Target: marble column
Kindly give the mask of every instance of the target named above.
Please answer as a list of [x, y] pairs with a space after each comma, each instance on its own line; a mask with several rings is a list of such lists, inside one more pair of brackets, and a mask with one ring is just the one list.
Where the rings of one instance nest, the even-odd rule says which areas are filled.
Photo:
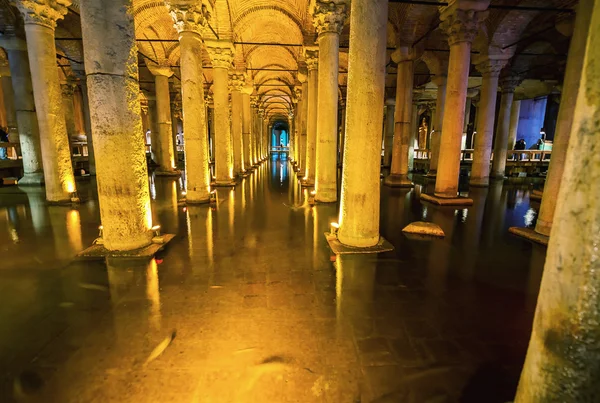
[[141, 111], [139, 99], [139, 81], [132, 0], [105, 0], [101, 3], [94, 0], [82, 0], [80, 4], [83, 43], [93, 141], [95, 146], [98, 196], [105, 248], [112, 251], [134, 250], [150, 244], [153, 234], [151, 230], [153, 226], [144, 140], [142, 133]]
[[211, 41], [206, 42], [208, 52], [210, 56], [213, 68], [212, 70], [213, 78], [213, 93], [215, 120], [215, 185], [220, 186], [231, 186], [235, 184], [234, 180], [233, 153], [230, 128], [228, 114], [229, 116], [228, 71], [232, 64], [234, 54], [233, 43], [224, 41]]
[[414, 152], [415, 148], [414, 146], [417, 134], [418, 121], [418, 106], [413, 103], [411, 109], [411, 122], [408, 143], [408, 168], [411, 173], [414, 169], [414, 156], [415, 156]]
[[253, 169], [252, 147], [251, 140], [252, 136], [251, 127], [252, 129], [251, 120], [251, 109], [250, 96], [254, 89], [251, 85], [245, 85], [242, 90], [242, 104], [243, 120], [242, 125], [243, 137], [244, 159], [244, 169], [247, 171]]
[[437, 175], [437, 171], [439, 156], [442, 131], [443, 126], [444, 112], [446, 94], [447, 76], [435, 76], [433, 82], [437, 85], [436, 110], [434, 125], [434, 130], [431, 134], [429, 147], [430, 151], [430, 164], [427, 176], [430, 177], [434, 177]]
[[65, 116], [65, 121], [67, 133], [70, 142], [76, 139], [77, 135], [75, 122], [74, 101], [74, 94], [75, 84], [69, 80], [68, 82], [61, 84], [61, 88], [63, 107], [64, 112]]
[[394, 119], [394, 133], [392, 157], [390, 175], [384, 179], [384, 184], [391, 187], [412, 187], [413, 183], [408, 179], [408, 157], [412, 112], [414, 69], [414, 62], [411, 49], [407, 47], [399, 47], [392, 56], [398, 64], [397, 73], [396, 104]]
[[385, 90], [386, 38], [388, 15], [388, 0], [353, 0], [351, 4], [350, 19], [350, 32], [351, 44], [348, 57], [349, 62], [347, 104], [347, 123], [342, 180], [338, 240], [343, 244], [355, 247], [370, 247], [376, 245], [379, 241], [381, 136]]
[[243, 74], [234, 73], [229, 76], [231, 91], [231, 101], [232, 121], [231, 119], [233, 150], [233, 159], [234, 157], [233, 168], [234, 176], [240, 175], [246, 170], [244, 169], [246, 156], [244, 152], [243, 118], [243, 106], [242, 93], [246, 80]]
[[268, 146], [270, 139], [269, 127], [266, 112], [267, 111], [263, 109], [261, 116], [262, 129], [261, 144], [261, 152], [263, 161], [267, 159], [268, 151]]
[[507, 150], [511, 112], [515, 88], [521, 82], [520, 78], [508, 77], [502, 80], [501, 84], [502, 90], [496, 135], [494, 145], [494, 155], [492, 163], [492, 168], [491, 177], [497, 179], [504, 179], [505, 175], [505, 170], [507, 155]]
[[482, 75], [483, 79], [481, 88], [479, 112], [477, 118], [477, 135], [475, 140], [474, 153], [470, 181], [470, 186], [476, 186], [485, 187], [489, 185], [490, 162], [494, 132], [497, 93], [498, 89], [498, 78], [501, 70], [506, 63], [506, 60], [499, 60], [490, 56], [476, 64], [476, 68]]
[[[440, 142], [440, 149], [434, 197], [431, 201], [438, 203], [450, 204], [457, 203], [468, 204], [473, 202], [469, 199], [457, 199], [461, 152], [461, 146], [463, 130], [470, 60], [471, 45], [479, 31], [480, 24], [487, 15], [486, 8], [490, 1], [481, 1], [479, 2], [455, 2], [443, 10], [440, 16], [442, 27], [448, 35], [448, 40], [450, 47], [450, 55], [445, 103], [445, 112], [443, 116], [443, 131]], [[462, 9], [464, 5], [469, 9]], [[421, 197], [427, 199], [425, 195]]]
[[7, 49], [8, 60], [11, 71], [11, 76], [15, 98], [15, 104], [17, 124], [19, 131], [19, 141], [21, 149], [24, 175], [18, 182], [19, 186], [40, 185], [44, 183], [44, 177], [42, 163], [42, 155], [39, 130], [32, 85], [32, 81], [27, 50], [24, 42], [19, 44], [13, 48]]
[[[561, 183], [556, 197], [557, 201], [536, 310], [531, 337], [516, 396], [515, 403], [541, 402], [591, 402], [597, 400], [600, 375], [600, 350], [599, 346], [600, 322], [600, 260], [598, 256], [600, 213], [598, 206], [600, 175], [600, 154], [598, 150], [600, 107], [600, 75], [597, 69], [600, 51], [600, 1], [582, 0], [577, 5], [577, 17], [570, 52], [585, 46], [584, 57], [581, 62], [581, 79], [576, 82], [577, 94]], [[588, 17], [590, 30], [586, 40], [577, 33], [578, 29], [585, 29]], [[571, 62], [566, 73], [574, 66]]]
[[394, 130], [395, 124], [394, 120], [395, 108], [395, 99], [387, 99], [385, 103], [385, 112], [384, 135], [384, 154], [383, 165], [387, 167], [391, 167]]
[[171, 115], [171, 106], [169, 86], [169, 78], [173, 75], [173, 71], [165, 64], [163, 65], [147, 62], [146, 65], [155, 78], [156, 112], [156, 119], [157, 135], [154, 137], [158, 140], [160, 151], [158, 154], [158, 167], [155, 171], [155, 174], [161, 176], [177, 176], [181, 173], [177, 172], [173, 143]]
[[250, 141], [252, 150], [251, 149], [252, 155], [252, 163], [254, 167], [257, 167], [259, 162], [257, 155], [257, 146], [256, 139], [258, 135], [257, 121], [258, 115], [258, 104], [259, 100], [258, 96], [251, 96], [250, 99], [251, 111], [250, 115], [251, 131], [251, 137]]
[[339, 113], [340, 117], [339, 138], [338, 142], [339, 156], [338, 165], [342, 165], [344, 156], [345, 135], [346, 127], [346, 99], [342, 97], [339, 101]]
[[206, 109], [204, 101], [204, 94], [202, 64], [203, 45], [202, 37], [208, 17], [208, 13], [193, 6], [177, 1], [167, 3], [169, 11], [179, 35], [182, 91], [182, 108], [184, 116], [183, 122], [186, 181], [186, 200], [188, 204], [207, 203], [210, 198], [210, 173], [208, 149]]
[[[88, 156], [89, 174], [96, 177], [96, 171], [95, 154], [93, 142], [89, 100], [88, 93], [87, 82], [87, 78], [84, 74], [80, 79], [82, 102], [83, 120], [85, 135], [87, 140]], [[142, 129], [142, 133], [144, 137], [144, 144], [145, 142], [145, 134]]]
[[310, 186], [314, 186], [315, 175], [316, 153], [316, 130], [318, 109], [318, 50], [314, 49], [305, 49], [305, 59], [308, 69], [308, 94], [307, 117], [307, 130], [306, 153], [306, 159], [304, 169], [303, 185]]
[[513, 103], [511, 109], [509, 134], [507, 148], [508, 146], [508, 150], [513, 150], [517, 139], [517, 135], [519, 119], [521, 100], [513, 100]]
[[317, 115], [316, 134], [315, 200], [324, 203], [337, 202], [337, 148], [338, 126], [338, 81], [339, 59], [339, 36], [344, 24], [347, 6], [345, 2], [338, 3], [329, 1], [316, 0], [313, 18], [313, 23], [318, 34], [319, 55]]
[[[19, 142], [19, 137], [18, 124], [15, 106], [15, 95], [12, 80], [11, 75], [3, 74], [0, 79], [1, 80], [3, 99], [4, 107], [6, 115], [6, 124], [10, 142]], [[6, 70], [11, 70], [7, 65]]]
[[298, 150], [298, 156], [297, 171], [304, 175], [306, 164], [307, 140], [307, 126], [308, 104], [309, 91], [308, 88], [308, 81], [307, 76], [299, 73], [298, 78], [302, 85], [301, 87], [302, 91], [302, 97], [299, 104], [299, 127]]
[[56, 50], [54, 36], [57, 20], [63, 18], [71, 1], [67, 0], [54, 1], [44, 0], [38, 2], [20, 1], [15, 4], [24, 18], [28, 53], [40, 138], [45, 183], [46, 197], [49, 202], [59, 203], [75, 200], [76, 185], [72, 167], [69, 143], [66, 127], [58, 71], [56, 64]]

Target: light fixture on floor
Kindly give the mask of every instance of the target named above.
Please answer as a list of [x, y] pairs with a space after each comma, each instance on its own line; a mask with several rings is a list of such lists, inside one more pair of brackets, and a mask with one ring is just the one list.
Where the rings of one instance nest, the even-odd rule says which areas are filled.
[[93, 241], [93, 244], [99, 245], [103, 245], [104, 244], [103, 235], [103, 226], [101, 225], [97, 228], [99, 229], [99, 233], [97, 238]]
[[210, 192], [210, 198], [209, 200], [210, 204], [216, 204], [217, 202], [217, 194], [216, 189]]
[[164, 238], [161, 234], [161, 230], [160, 232], [161, 227], [160, 225], [156, 225], [152, 227], [151, 230], [153, 233], [153, 235], [152, 242], [156, 244], [160, 244], [164, 243]]
[[317, 191], [313, 190], [309, 193], [308, 200], [308, 204], [312, 206], [315, 205], [315, 200], [316, 192]]
[[330, 234], [337, 237], [337, 235], [339, 228], [339, 224], [336, 222], [331, 222], [330, 225]]
[[80, 200], [76, 191], [75, 191], [71, 193], [70, 197], [70, 201], [73, 203], [79, 203], [80, 201]]

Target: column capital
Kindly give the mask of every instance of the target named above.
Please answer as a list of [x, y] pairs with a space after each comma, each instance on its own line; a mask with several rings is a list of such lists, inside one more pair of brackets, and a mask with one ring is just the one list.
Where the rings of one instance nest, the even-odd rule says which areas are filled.
[[303, 91], [302, 93], [302, 88], [301, 86], [298, 86], [294, 87], [294, 95], [295, 103], [297, 103], [302, 99]]
[[398, 64], [403, 62], [414, 61], [416, 56], [413, 48], [406, 46], [399, 46], [391, 55], [391, 59]]
[[172, 70], [166, 63], [162, 64], [157, 64], [147, 59], [145, 59], [147, 68], [148, 68], [151, 73], [155, 76], [161, 76], [170, 77], [174, 74]]
[[313, 23], [319, 35], [327, 33], [335, 33], [339, 35], [341, 33], [347, 14], [347, 4], [345, 0], [316, 0], [313, 12]]
[[450, 6], [444, 8], [440, 13], [441, 27], [444, 32], [448, 35], [448, 42], [451, 46], [457, 43], [464, 42], [473, 42], [479, 32], [481, 24], [488, 16], [487, 6], [490, 0], [478, 2], [457, 1]]
[[57, 21], [65, 17], [68, 11], [68, 7], [72, 4], [72, 0], [12, 0], [11, 3], [17, 7], [22, 14], [25, 24], [41, 25], [49, 28], [53, 30], [56, 28]]
[[174, 27], [178, 33], [189, 32], [200, 34], [202, 37], [205, 26], [210, 18], [210, 13], [207, 6], [203, 4], [199, 5], [185, 0], [168, 0], [166, 3], [169, 12], [174, 22]]
[[61, 91], [63, 97], [68, 97], [73, 96], [76, 84], [70, 80], [65, 83], [60, 83]]
[[259, 96], [257, 95], [253, 95], [255, 96], [250, 96], [250, 103], [252, 108], [257, 108], [258, 106], [259, 100]]
[[264, 118], [264, 117], [266, 113], [266, 112], [264, 108], [258, 108], [257, 112], [259, 116], [259, 117]]
[[244, 73], [234, 72], [230, 72], [229, 75], [229, 84], [231, 88], [232, 91], [236, 91], [239, 92], [243, 91], [243, 90], [246, 85], [246, 74]]
[[229, 69], [233, 63], [234, 55], [234, 48], [232, 43], [227, 41], [207, 40], [205, 42], [208, 53], [211, 59], [212, 64], [214, 68], [224, 68]]
[[523, 78], [519, 76], [506, 76], [508, 77], [503, 77], [500, 82], [501, 90], [502, 93], [513, 93], [515, 92], [515, 88], [520, 85], [523, 80]]
[[308, 70], [316, 70], [318, 67], [319, 52], [318, 48], [314, 47], [305, 47], [304, 50], [304, 55], [305, 61], [307, 65]]
[[499, 77], [501, 70], [506, 66], [508, 62], [508, 58], [501, 58], [490, 56], [474, 59], [474, 63], [477, 70], [482, 74], [484, 78], [493, 77]]

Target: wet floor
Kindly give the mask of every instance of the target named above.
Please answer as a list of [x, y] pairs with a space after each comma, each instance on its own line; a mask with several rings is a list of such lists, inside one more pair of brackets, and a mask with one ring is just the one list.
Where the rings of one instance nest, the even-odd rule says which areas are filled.
[[[178, 207], [181, 182], [166, 178], [151, 179], [154, 220], [165, 232], [178, 234], [165, 250], [150, 261], [75, 261], [74, 254], [91, 244], [98, 234], [99, 214], [92, 183], [80, 183], [81, 205], [74, 208], [45, 205], [43, 192], [14, 188], [0, 188], [0, 402], [10, 402], [21, 396], [25, 401], [54, 402], [380, 402], [453, 402], [502, 403], [512, 400], [528, 342], [546, 249], [508, 234], [509, 225], [534, 225], [538, 206], [529, 203], [529, 190], [499, 185], [470, 191], [475, 205], [468, 209], [441, 208], [420, 202], [418, 195], [434, 184], [419, 185], [411, 191], [382, 188], [381, 233], [396, 249], [386, 254], [332, 256], [323, 234], [336, 218], [336, 205], [309, 207], [288, 163], [275, 160], [264, 164], [233, 190], [219, 188], [217, 206]], [[409, 240], [400, 230], [415, 219], [438, 223], [446, 233], [445, 240]]]

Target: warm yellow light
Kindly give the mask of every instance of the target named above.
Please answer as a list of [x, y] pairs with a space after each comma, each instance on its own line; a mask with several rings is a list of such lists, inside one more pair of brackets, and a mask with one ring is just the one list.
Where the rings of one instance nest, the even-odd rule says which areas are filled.
[[336, 222], [331, 222], [330, 225], [333, 228], [339, 229], [339, 224]]
[[309, 193], [313, 196], [317, 195], [316, 194], [316, 190], [313, 190]]
[[75, 190], [75, 186], [74, 182], [69, 180], [70, 181], [67, 181], [65, 185], [66, 187], [66, 191], [69, 193], [73, 193]]

